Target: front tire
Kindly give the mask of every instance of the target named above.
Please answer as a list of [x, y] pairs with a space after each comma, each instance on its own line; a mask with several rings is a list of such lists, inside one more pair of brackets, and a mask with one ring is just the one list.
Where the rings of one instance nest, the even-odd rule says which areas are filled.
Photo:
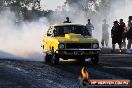
[[51, 55], [50, 55], [46, 53], [45, 60], [45, 62], [50, 63], [51, 61]]
[[59, 58], [54, 52], [51, 57], [51, 62], [54, 66], [55, 65], [59, 64]]

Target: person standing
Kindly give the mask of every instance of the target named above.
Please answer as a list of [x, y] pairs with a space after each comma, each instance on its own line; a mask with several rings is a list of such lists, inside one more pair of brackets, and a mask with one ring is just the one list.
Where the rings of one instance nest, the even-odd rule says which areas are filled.
[[109, 32], [108, 31], [109, 25], [107, 23], [106, 19], [103, 20], [102, 29], [102, 39], [101, 43], [102, 45], [102, 49], [104, 47], [104, 43], [108, 49], [109, 36]]
[[120, 50], [121, 53], [122, 38], [122, 34], [123, 32], [120, 27], [118, 21], [114, 21], [113, 28], [112, 26], [111, 32], [112, 44], [112, 48], [113, 48], [112, 52], [115, 52], [115, 44], [118, 43]]
[[69, 17], [66, 17], [66, 21], [62, 22], [65, 23], [71, 23], [71, 20], [70, 22]]
[[94, 30], [94, 27], [90, 21], [90, 19], [88, 19], [88, 24], [87, 22], [86, 27], [90, 34], [91, 37], [92, 35], [92, 30]]
[[122, 40], [122, 46], [125, 50], [126, 48], [126, 35], [125, 35], [127, 30], [126, 25], [123, 21], [123, 19], [120, 19], [119, 25], [121, 29], [122, 31], [123, 29]]
[[132, 16], [129, 16], [128, 20], [129, 18], [128, 23], [128, 27], [127, 38], [128, 40], [127, 49], [126, 53], [129, 54], [131, 54], [132, 53], [131, 49], [132, 39]]

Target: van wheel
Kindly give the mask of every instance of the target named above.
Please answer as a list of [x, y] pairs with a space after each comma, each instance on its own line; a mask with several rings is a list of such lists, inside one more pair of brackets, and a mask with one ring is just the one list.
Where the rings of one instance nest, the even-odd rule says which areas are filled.
[[54, 66], [55, 65], [59, 64], [59, 57], [57, 57], [57, 56], [54, 52], [53, 55], [51, 57], [51, 62]]
[[95, 65], [97, 65], [99, 61], [99, 55], [94, 56], [96, 57], [91, 58], [91, 62]]
[[46, 54], [45, 58], [45, 62], [50, 63], [51, 61], [51, 56], [52, 55]]

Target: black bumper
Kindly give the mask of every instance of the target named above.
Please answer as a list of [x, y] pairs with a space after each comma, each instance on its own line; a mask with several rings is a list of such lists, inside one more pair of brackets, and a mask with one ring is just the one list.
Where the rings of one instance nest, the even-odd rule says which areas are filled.
[[90, 58], [97, 57], [99, 55], [100, 49], [64, 49], [62, 50], [58, 50], [56, 51], [56, 55], [61, 58], [65, 58], [64, 59], [66, 58], [71, 59], [75, 59], [86, 58]]

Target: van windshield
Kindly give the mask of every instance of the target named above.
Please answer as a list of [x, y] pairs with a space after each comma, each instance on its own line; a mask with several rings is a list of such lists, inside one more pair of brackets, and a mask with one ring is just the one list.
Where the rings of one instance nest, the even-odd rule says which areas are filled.
[[53, 27], [55, 28], [55, 36], [65, 36], [65, 34], [73, 33], [78, 34], [80, 34], [84, 36], [90, 36], [89, 32], [86, 27], [87, 26], [81, 26], [73, 25], [69, 25], [67, 26], [57, 26]]

